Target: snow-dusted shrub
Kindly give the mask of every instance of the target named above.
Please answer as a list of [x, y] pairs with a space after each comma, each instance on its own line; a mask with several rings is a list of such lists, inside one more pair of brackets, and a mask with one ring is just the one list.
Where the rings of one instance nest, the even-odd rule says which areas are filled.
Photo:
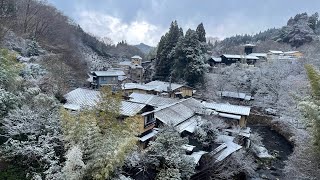
[[2, 117], [7, 114], [10, 110], [15, 108], [19, 103], [18, 101], [18, 97], [15, 95], [1, 88], [0, 89], [0, 117]]
[[31, 57], [32, 56], [39, 56], [41, 53], [41, 48], [37, 42], [32, 40], [33, 41], [28, 41], [27, 46], [27, 56]]
[[4, 132], [8, 139], [0, 148], [0, 152], [7, 161], [13, 161], [19, 166], [27, 166], [28, 168], [27, 172], [33, 176], [34, 173], [41, 173], [42, 176], [51, 177], [57, 177], [61, 168], [60, 166], [62, 159], [60, 159], [61, 153], [63, 153], [63, 147], [60, 136], [59, 113], [55, 110], [48, 111], [45, 109], [34, 111], [25, 105], [12, 111], [4, 118], [2, 123]]
[[[181, 177], [181, 179], [188, 179], [194, 172], [195, 164], [193, 158], [185, 156], [185, 151], [181, 147], [183, 144], [188, 144], [188, 140], [180, 137], [179, 133], [172, 127], [166, 127], [159, 132], [155, 141], [150, 143], [151, 144], [146, 154], [146, 158], [145, 160], [149, 166], [158, 170], [165, 172], [169, 169], [175, 169], [175, 173], [174, 177]], [[165, 178], [165, 173], [161, 173], [161, 176], [164, 180], [166, 178], [170, 178], [171, 175], [169, 173]]]
[[62, 170], [64, 177], [69, 180], [77, 180], [82, 179], [84, 171], [84, 170], [86, 167], [86, 166], [83, 161], [82, 158], [83, 155], [81, 149], [76, 145], [69, 150], [66, 155], [66, 163]]

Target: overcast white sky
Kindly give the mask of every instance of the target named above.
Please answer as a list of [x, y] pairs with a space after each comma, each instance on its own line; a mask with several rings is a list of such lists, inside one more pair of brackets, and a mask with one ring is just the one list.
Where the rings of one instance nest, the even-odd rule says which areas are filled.
[[189, 28], [195, 29], [200, 22], [203, 22], [208, 36], [223, 38], [238, 34], [252, 34], [274, 27], [280, 27], [286, 24], [288, 18], [298, 13], [306, 12], [310, 14], [320, 10], [320, 0], [218, 0], [47, 0], [49, 2], [75, 21], [86, 31], [101, 37], [110, 37], [115, 43], [124, 40], [131, 44], [138, 44], [141, 42], [155, 46], [161, 37], [168, 29], [171, 21], [177, 20], [179, 25], [182, 26], [185, 32]]

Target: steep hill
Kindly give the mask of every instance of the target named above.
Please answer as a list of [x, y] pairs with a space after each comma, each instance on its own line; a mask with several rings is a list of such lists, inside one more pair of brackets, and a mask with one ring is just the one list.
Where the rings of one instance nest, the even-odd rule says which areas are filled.
[[116, 63], [123, 60], [131, 57], [135, 55], [139, 55], [143, 57], [143, 53], [139, 49], [124, 42], [121, 42], [116, 45], [106, 45], [98, 38], [86, 32], [78, 25], [55, 8], [44, 1], [40, 1], [32, 0], [28, 1], [20, 0], [3, 0], [0, 6], [0, 47], [14, 50], [23, 55], [28, 55], [24, 52], [27, 47], [19, 42], [25, 40], [35, 42], [46, 51], [56, 55], [58, 59], [64, 62], [73, 73], [75, 78], [83, 79], [79, 83], [86, 79], [86, 75], [89, 70], [100, 70], [108, 68], [112, 63]]
[[141, 43], [137, 45], [133, 45], [136, 47], [139, 49], [141, 49], [139, 50], [145, 54], [148, 54], [152, 49], [154, 47], [144, 44], [145, 43]]

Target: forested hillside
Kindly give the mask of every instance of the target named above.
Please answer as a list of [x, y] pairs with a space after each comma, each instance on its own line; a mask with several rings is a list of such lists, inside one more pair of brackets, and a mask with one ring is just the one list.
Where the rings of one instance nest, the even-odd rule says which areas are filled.
[[319, 17], [317, 12], [309, 16], [307, 13], [302, 13], [295, 16], [296, 17], [291, 17], [288, 21], [286, 25], [281, 28], [272, 28], [254, 35], [250, 35], [246, 34], [242, 35], [238, 35], [226, 38], [219, 42], [215, 43], [213, 50], [213, 54], [233, 53], [237, 54], [242, 51], [240, 45], [243, 45], [247, 43], [252, 43], [257, 45], [256, 51], [259, 52], [266, 51], [278, 48], [285, 50], [294, 48], [298, 48], [313, 41], [318, 41], [320, 33], [320, 24], [318, 20]]
[[93, 36], [83, 31], [81, 27], [60, 12], [54, 7], [48, 4], [44, 1], [39, 1], [29, 0], [25, 1], [19, 0], [3, 0], [0, 5], [1, 15], [1, 26], [0, 39], [2, 46], [16, 51], [25, 55], [29, 56], [32, 54], [25, 54], [24, 50], [26, 47], [21, 47], [21, 43], [13, 41], [13, 39], [26, 39], [38, 44], [49, 53], [57, 55], [56, 57], [62, 61], [73, 73], [78, 74], [73, 77], [86, 78], [87, 70], [100, 70], [109, 67], [112, 62], [117, 62], [129, 58], [134, 55], [144, 55], [139, 49], [124, 42], [117, 43], [117, 45], [106, 44], [99, 38]]

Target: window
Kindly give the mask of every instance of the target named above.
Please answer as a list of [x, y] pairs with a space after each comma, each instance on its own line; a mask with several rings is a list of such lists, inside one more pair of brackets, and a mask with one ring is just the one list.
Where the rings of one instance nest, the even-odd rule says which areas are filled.
[[154, 113], [150, 113], [152, 114], [149, 114], [145, 116], [144, 117], [144, 126], [145, 128], [154, 123], [155, 119], [154, 118]]

